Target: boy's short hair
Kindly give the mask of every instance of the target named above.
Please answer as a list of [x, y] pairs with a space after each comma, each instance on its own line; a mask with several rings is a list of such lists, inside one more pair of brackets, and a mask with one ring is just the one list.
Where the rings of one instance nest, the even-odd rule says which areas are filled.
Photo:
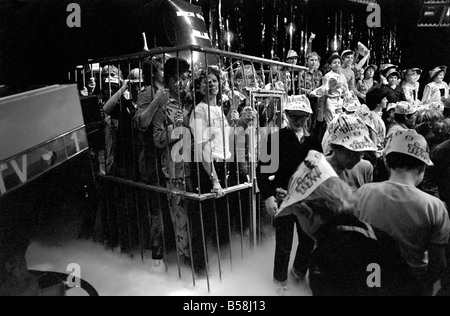
[[366, 97], [366, 104], [369, 108], [371, 111], [375, 110], [377, 106], [381, 103], [384, 98], [388, 96], [385, 90], [380, 88], [375, 88], [367, 92]]
[[319, 56], [317, 52], [312, 52], [307, 55], [307, 60], [309, 60], [309, 58], [313, 57], [317, 57], [319, 62], [321, 61], [321, 59], [320, 54]]
[[392, 152], [385, 156], [385, 163], [387, 168], [395, 170], [398, 169], [405, 169], [409, 171], [418, 170], [420, 173], [425, 171], [426, 167], [426, 163], [418, 159], [406, 154], [396, 152]]

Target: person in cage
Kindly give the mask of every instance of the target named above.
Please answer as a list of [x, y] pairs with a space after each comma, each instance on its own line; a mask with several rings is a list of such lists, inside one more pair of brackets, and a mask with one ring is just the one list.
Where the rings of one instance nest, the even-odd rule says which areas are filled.
[[[299, 164], [306, 158], [308, 152], [313, 149], [321, 152], [321, 147], [317, 137], [307, 131], [307, 124], [312, 112], [309, 100], [304, 94], [299, 96], [291, 96], [285, 108], [286, 116], [289, 122], [288, 126], [268, 136], [261, 144], [261, 152], [266, 154], [268, 159], [261, 157], [257, 167], [257, 176], [258, 186], [265, 204], [265, 208], [269, 215], [274, 216], [286, 193], [289, 179], [294, 173]], [[293, 215], [275, 219], [274, 224], [276, 232], [276, 241], [274, 262], [273, 279], [278, 287], [277, 291], [282, 295], [287, 288], [289, 264], [295, 226], [297, 227], [298, 243], [295, 259], [291, 273], [296, 281], [304, 280], [307, 270], [308, 253], [313, 249], [313, 241], [303, 233], [298, 222]], [[278, 150], [272, 150], [278, 146]]]
[[[215, 193], [216, 201], [209, 201], [202, 204], [205, 226], [207, 235], [213, 234], [212, 228], [216, 226], [212, 217], [214, 205], [216, 205], [218, 227], [216, 227], [219, 238], [219, 245], [226, 245], [229, 240], [229, 229], [233, 225], [227, 219], [227, 202], [230, 209], [232, 219], [237, 216], [236, 211], [235, 195], [225, 199], [224, 189], [236, 185], [236, 163], [232, 162], [239, 149], [233, 150], [233, 140], [235, 140], [235, 131], [239, 133], [239, 137], [245, 136], [243, 127], [255, 118], [252, 109], [245, 109], [239, 114], [236, 105], [225, 115], [222, 103], [222, 86], [220, 74], [217, 67], [210, 67], [206, 70], [200, 71], [194, 81], [194, 86], [197, 104], [190, 117], [189, 125], [194, 139], [194, 155], [195, 163], [193, 167], [198, 167], [200, 180], [193, 179], [195, 191], [201, 194]], [[193, 224], [192, 224], [194, 263], [195, 271], [204, 269], [205, 260], [200, 260], [203, 256], [203, 246], [199, 244], [202, 239], [200, 228], [200, 214], [197, 212], [192, 215]], [[239, 172], [241, 180], [246, 179], [248, 174]], [[234, 100], [238, 104], [240, 100]]]
[[[189, 75], [190, 66], [188, 62], [181, 58], [169, 58], [164, 65], [164, 81], [165, 89], [160, 89], [158, 93], [161, 95], [161, 101], [166, 101], [160, 105], [153, 119], [153, 138], [154, 144], [159, 150], [161, 165], [160, 171], [165, 179], [166, 187], [172, 191], [189, 192], [193, 192], [191, 177], [191, 165], [189, 159], [185, 159], [185, 155], [190, 153], [190, 135], [188, 127], [188, 119], [193, 108], [186, 101], [186, 97], [188, 93]], [[170, 213], [174, 229], [177, 254], [182, 256], [188, 264], [190, 256], [188, 226], [188, 213], [192, 207], [192, 203], [184, 197], [174, 192], [167, 195]], [[181, 143], [181, 148], [177, 150]]]
[[[165, 105], [168, 100], [168, 90], [164, 88], [164, 66], [163, 59], [158, 56], [153, 56], [143, 62], [143, 66], [142, 70], [144, 83], [144, 89], [138, 96], [136, 113], [134, 119], [139, 131], [139, 144], [140, 152], [138, 157], [139, 173], [139, 178], [143, 183], [151, 185], [165, 186], [165, 179], [162, 173], [159, 169], [160, 163], [160, 157], [156, 151], [153, 139], [153, 124], [154, 118], [158, 109]], [[144, 236], [151, 236], [145, 239], [152, 252], [152, 265], [156, 267], [162, 265], [163, 253], [163, 244], [160, 209], [164, 210], [168, 208], [166, 195], [158, 193], [149, 192], [148, 196], [143, 199], [144, 207], [150, 207], [150, 230], [144, 233]], [[148, 199], [149, 205], [145, 205]]]

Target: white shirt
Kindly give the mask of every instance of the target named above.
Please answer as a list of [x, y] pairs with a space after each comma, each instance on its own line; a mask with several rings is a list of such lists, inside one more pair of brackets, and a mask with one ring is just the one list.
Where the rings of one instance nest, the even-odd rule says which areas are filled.
[[209, 142], [211, 143], [212, 158], [222, 160], [231, 158], [230, 146], [230, 142], [229, 138], [231, 133], [231, 128], [220, 106], [208, 106], [206, 103], [202, 102], [195, 107], [195, 113], [192, 114], [190, 120], [190, 127], [193, 135], [195, 144], [198, 145]]
[[382, 183], [375, 183], [362, 186], [357, 193], [358, 204], [356, 214], [360, 219], [387, 233], [398, 242], [403, 256], [410, 266], [417, 268], [425, 268], [428, 262], [427, 251], [431, 244], [437, 244], [444, 245], [448, 243], [450, 232], [450, 220], [444, 202], [412, 186], [387, 181]]

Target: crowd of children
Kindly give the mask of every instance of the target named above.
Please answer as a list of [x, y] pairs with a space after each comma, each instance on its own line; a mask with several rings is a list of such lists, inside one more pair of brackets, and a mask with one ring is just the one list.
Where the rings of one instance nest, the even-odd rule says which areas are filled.
[[[247, 137], [239, 147], [235, 136], [258, 122], [273, 123], [278, 119], [276, 109], [262, 111], [251, 104], [248, 91], [279, 90], [285, 93], [281, 125], [260, 142], [261, 151], [278, 157], [279, 167], [271, 172], [261, 171], [273, 162], [260, 160], [257, 166], [257, 185], [263, 201], [263, 207], [271, 216], [275, 216], [276, 242], [273, 277], [281, 294], [286, 289], [294, 229], [296, 225], [299, 242], [291, 274], [297, 280], [304, 280], [308, 274], [313, 295], [340, 294], [357, 295], [436, 294], [436, 285], [445, 270], [446, 250], [450, 233], [450, 224], [446, 207], [450, 202], [450, 133], [450, 110], [449, 85], [444, 81], [448, 67], [442, 66], [429, 70], [430, 83], [423, 88], [418, 84], [423, 71], [417, 67], [399, 71], [396, 65], [386, 64], [378, 66], [368, 62], [369, 51], [364, 51], [363, 62], [355, 63], [355, 52], [346, 49], [342, 54], [333, 53], [327, 60], [327, 71], [319, 70], [321, 58], [317, 53], [309, 51], [307, 58], [308, 70], [296, 75], [288, 67], [272, 66], [266, 76], [263, 68], [257, 71], [251, 64], [231, 67], [231, 75], [217, 66], [193, 71], [185, 59], [152, 57], [144, 62], [142, 69], [132, 69], [126, 81], [114, 65], [103, 67], [103, 107], [106, 123], [106, 173], [151, 185], [163, 186], [174, 192], [213, 193], [217, 200], [202, 206], [217, 209], [216, 218], [203, 218], [198, 205], [177, 194], [160, 194], [166, 200], [161, 207], [169, 209], [174, 229], [178, 254], [200, 275], [206, 267], [204, 225], [216, 225], [218, 240], [228, 241], [235, 219], [241, 217], [241, 229], [246, 229], [248, 219], [236, 213], [236, 205], [248, 202], [248, 197], [236, 199], [225, 194], [225, 188], [249, 181]], [[374, 260], [398, 276], [396, 285], [383, 291], [372, 291], [367, 289], [364, 266]], [[160, 214], [155, 211], [150, 214], [153, 259], [160, 262], [162, 258]], [[173, 157], [174, 148], [183, 158], [187, 150], [198, 164]], [[297, 64], [298, 55], [290, 50], [287, 62]], [[381, 254], [383, 247], [389, 249], [394, 265]], [[156, 209], [156, 192], [151, 199], [152, 209]], [[410, 267], [412, 280], [404, 274]], [[346, 243], [353, 246], [338, 251]], [[311, 161], [320, 161], [319, 166], [311, 165]], [[321, 179], [322, 171], [330, 176]], [[182, 127], [182, 133], [173, 132]]]

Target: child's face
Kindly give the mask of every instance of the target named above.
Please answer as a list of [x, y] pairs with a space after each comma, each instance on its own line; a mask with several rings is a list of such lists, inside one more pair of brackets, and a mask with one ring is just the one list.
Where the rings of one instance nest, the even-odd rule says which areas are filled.
[[408, 82], [413, 83], [417, 82], [420, 78], [420, 75], [415, 71], [411, 71], [408, 75], [406, 79], [407, 81]]
[[399, 77], [398, 79], [398, 76], [394, 75], [391, 75], [390, 77], [389, 75], [388, 82], [390, 86], [397, 85]]
[[365, 73], [365, 77], [366, 79], [370, 79], [374, 77], [375, 72], [373, 68], [369, 68]]
[[346, 55], [343, 60], [343, 65], [347, 67], [347, 66], [352, 65], [354, 60], [354, 55], [352, 54], [348, 54], [350, 55]]
[[441, 83], [444, 79], [445, 75], [443, 71], [439, 72], [437, 76], [436, 76], [434, 81], [438, 83]]
[[333, 71], [335, 72], [339, 72], [341, 68], [341, 63], [340, 59], [334, 59], [331, 64], [330, 66]]
[[314, 69], [319, 67], [319, 60], [317, 56], [310, 56], [308, 60], [308, 65], [309, 69]]
[[444, 134], [446, 129], [446, 125], [444, 121], [440, 120], [440, 121], [433, 122], [431, 125], [431, 129], [433, 133], [434, 134], [439, 136]]

